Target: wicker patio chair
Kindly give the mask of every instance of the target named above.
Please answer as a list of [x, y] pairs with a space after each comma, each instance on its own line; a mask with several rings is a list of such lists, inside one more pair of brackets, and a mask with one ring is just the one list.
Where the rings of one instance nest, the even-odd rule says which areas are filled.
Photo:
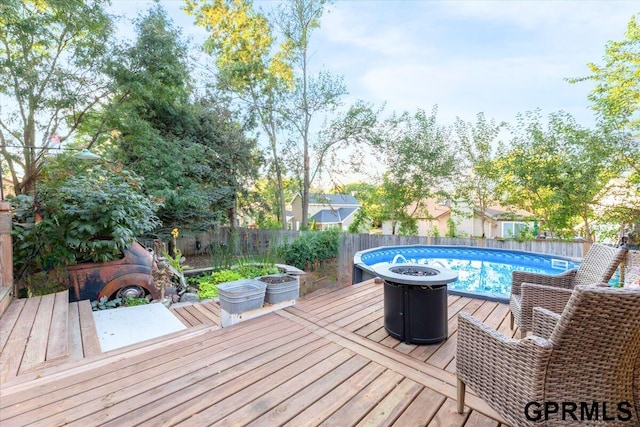
[[520, 328], [521, 338], [525, 337], [527, 332], [532, 330], [533, 307], [542, 307], [557, 313], [562, 312], [571, 294], [572, 289], [577, 285], [585, 285], [608, 282], [627, 253], [627, 249], [616, 248], [594, 243], [590, 247], [578, 269], [573, 269], [557, 275], [549, 275], [518, 271], [512, 272], [512, 282], [510, 298], [511, 315], [510, 320], [511, 329], [514, 330], [514, 320]]
[[[534, 317], [534, 330], [547, 337], [533, 335], [519, 340], [506, 337], [466, 313], [459, 313], [456, 364], [458, 382], [458, 412], [463, 413], [465, 390], [467, 385], [513, 426], [541, 425], [554, 426], [589, 425], [640, 426], [640, 289], [616, 288], [578, 285], [573, 291], [569, 301], [561, 315], [536, 307]], [[536, 419], [535, 408], [544, 409], [545, 402], [558, 402], [559, 412], [537, 421], [527, 419], [525, 412], [530, 401], [542, 406], [529, 405], [529, 417]], [[582, 401], [591, 413], [594, 401], [599, 405], [599, 419], [590, 421], [581, 416]], [[576, 422], [568, 414], [562, 420], [562, 402], [576, 403]], [[614, 417], [613, 421], [603, 421], [603, 405], [606, 401], [607, 417]], [[624, 411], [618, 408], [622, 402]]]

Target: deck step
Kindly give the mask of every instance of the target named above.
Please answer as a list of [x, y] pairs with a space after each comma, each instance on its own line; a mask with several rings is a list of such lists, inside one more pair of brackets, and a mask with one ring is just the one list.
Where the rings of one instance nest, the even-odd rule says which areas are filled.
[[84, 357], [90, 357], [102, 353], [91, 304], [89, 300], [83, 300], [78, 302], [78, 311], [83, 351]]
[[0, 358], [0, 382], [4, 382], [11, 378], [43, 367], [49, 362], [66, 359], [68, 352], [68, 290], [58, 293], [24, 299], [17, 299], [13, 301], [3, 314], [0, 320], [0, 347], [2, 351]]
[[13, 300], [13, 291], [12, 287], [8, 286], [0, 286], [0, 317], [2, 316]]

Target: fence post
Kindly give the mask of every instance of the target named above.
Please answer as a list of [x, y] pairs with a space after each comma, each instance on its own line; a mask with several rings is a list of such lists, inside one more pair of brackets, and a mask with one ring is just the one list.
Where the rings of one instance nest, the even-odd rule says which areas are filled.
[[[12, 228], [11, 213], [11, 207], [10, 203], [2, 201], [0, 204], [0, 286], [14, 286], [13, 279], [13, 264], [12, 241], [11, 232]], [[14, 297], [18, 295], [14, 287], [13, 293]]]

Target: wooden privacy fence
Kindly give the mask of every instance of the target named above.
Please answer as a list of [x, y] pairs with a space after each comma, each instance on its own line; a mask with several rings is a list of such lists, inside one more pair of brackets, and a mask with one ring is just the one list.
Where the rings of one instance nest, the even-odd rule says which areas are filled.
[[234, 254], [251, 255], [262, 255], [274, 249], [286, 241], [290, 241], [296, 238], [300, 233], [299, 231], [283, 230], [270, 230], [239, 228], [231, 229], [228, 227], [222, 227], [199, 234], [201, 235], [196, 236], [178, 237], [176, 245], [185, 256], [194, 255], [209, 254], [221, 248], [233, 248]]

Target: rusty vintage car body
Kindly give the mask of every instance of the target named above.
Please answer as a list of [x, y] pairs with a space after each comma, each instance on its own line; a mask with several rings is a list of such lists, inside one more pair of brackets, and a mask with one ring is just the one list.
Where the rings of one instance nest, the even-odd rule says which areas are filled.
[[86, 299], [95, 300], [104, 297], [110, 298], [130, 296], [135, 298], [150, 294], [153, 299], [159, 299], [159, 293], [154, 284], [151, 273], [154, 261], [154, 255], [136, 241], [128, 249], [123, 250], [123, 258], [107, 262], [95, 263], [97, 262], [83, 263], [67, 267], [69, 292], [70, 301], [77, 301]]

